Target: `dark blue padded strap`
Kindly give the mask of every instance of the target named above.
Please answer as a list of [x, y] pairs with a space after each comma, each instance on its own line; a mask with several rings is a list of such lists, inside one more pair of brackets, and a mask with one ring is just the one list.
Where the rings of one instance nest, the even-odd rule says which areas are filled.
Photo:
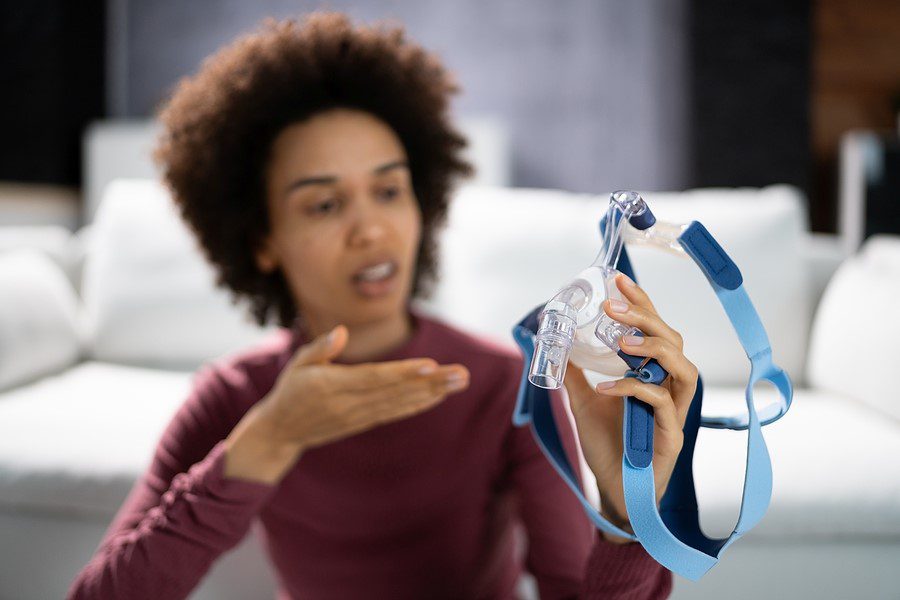
[[[625, 457], [633, 466], [641, 468], [651, 465], [653, 454], [653, 437], [655, 421], [652, 407], [644, 402], [632, 396], [627, 396], [625, 403], [625, 423], [623, 444]], [[616, 268], [637, 283], [637, 278], [632, 267], [627, 251], [623, 245], [620, 252]], [[620, 351], [619, 354], [634, 371], [626, 373], [626, 377], [637, 377], [643, 380], [635, 369], [640, 369], [640, 363], [647, 359], [643, 357], [633, 357]], [[660, 379], [653, 383], [660, 383], [667, 374], [664, 370], [656, 376], [663, 375]], [[601, 222], [601, 236], [605, 221], [605, 217]]]
[[680, 236], [682, 244], [690, 245], [693, 251], [693, 257], [701, 266], [705, 273], [721, 287], [731, 290], [737, 289], [743, 282], [742, 274], [736, 265], [704, 226], [694, 220]]
[[[654, 438], [653, 431], [655, 424], [653, 409], [650, 405], [629, 395], [626, 400], [624, 418], [627, 424], [624, 431], [623, 443], [625, 456], [632, 465], [639, 468], [647, 467], [652, 463]], [[635, 372], [628, 372], [624, 377], [636, 377]]]
[[[533, 436], [544, 454], [554, 468], [578, 499], [588, 517], [596, 527], [608, 533], [636, 541], [634, 535], [619, 528], [599, 514], [584, 494], [579, 483], [580, 478], [568, 459], [563, 446], [552, 411], [551, 400], [548, 390], [531, 385], [527, 378], [528, 370], [534, 351], [534, 339], [537, 327], [533, 312], [513, 328], [513, 336], [522, 351], [524, 358], [523, 378], [520, 385], [512, 422], [517, 426], [530, 425]], [[542, 307], [537, 307], [538, 314]]]

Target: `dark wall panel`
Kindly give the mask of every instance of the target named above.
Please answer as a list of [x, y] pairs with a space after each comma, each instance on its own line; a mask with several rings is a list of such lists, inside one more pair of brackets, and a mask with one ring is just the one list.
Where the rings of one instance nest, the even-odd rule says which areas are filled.
[[0, 55], [2, 59], [0, 80], [0, 180], [75, 185], [80, 183], [81, 170], [80, 163], [81, 133], [87, 123], [104, 114], [104, 2], [100, 0], [69, 1], [65, 0], [30, 0], [21, 2], [0, 2]]
[[691, 184], [699, 186], [759, 186], [774, 183], [790, 183], [808, 192], [810, 172], [810, 1], [740, 0], [725, 3], [715, 0], [692, 0], [689, 11], [691, 72], [690, 76], [693, 161]]

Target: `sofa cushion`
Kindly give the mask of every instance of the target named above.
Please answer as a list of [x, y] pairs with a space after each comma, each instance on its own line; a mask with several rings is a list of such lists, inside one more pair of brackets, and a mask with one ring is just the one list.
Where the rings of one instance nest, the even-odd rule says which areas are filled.
[[78, 283], [77, 279], [80, 271], [80, 264], [83, 259], [81, 246], [79, 237], [61, 225], [32, 225], [12, 226], [4, 224], [0, 229], [0, 252], [25, 249], [36, 250], [49, 258], [61, 268], [69, 279], [73, 286], [77, 287]]
[[80, 355], [82, 342], [79, 321], [80, 306], [71, 284], [59, 266], [44, 254], [35, 250], [17, 250], [0, 253], [0, 390], [12, 387], [33, 379], [59, 371], [74, 363]]
[[[900, 539], [900, 461], [892, 459], [900, 455], [900, 425], [865, 406], [838, 394], [804, 389], [795, 391], [793, 405], [784, 418], [762, 429], [773, 464], [773, 493], [769, 511], [761, 522], [749, 535], [771, 538], [836, 538], [857, 536], [875, 539]], [[702, 529], [723, 537], [733, 530], [739, 512], [747, 443], [746, 432], [701, 428], [694, 463]], [[742, 389], [710, 387], [705, 398], [712, 412], [725, 412], [744, 402]], [[774, 390], [767, 383], [759, 395], [774, 397]], [[865, 457], [885, 457], [875, 463]]]
[[897, 316], [898, 299], [900, 295], [900, 237], [881, 235], [870, 238], [857, 255], [845, 261], [830, 282], [822, 298], [814, 321], [808, 366], [808, 380], [813, 387], [854, 398], [895, 418], [900, 422], [900, 397], [896, 382], [890, 374], [896, 370], [898, 361], [897, 341], [900, 337], [900, 320]]
[[[608, 196], [589, 196], [556, 191], [469, 187], [462, 190], [452, 204], [448, 226], [441, 243], [441, 282], [426, 308], [452, 323], [487, 335], [503, 343], [512, 344], [510, 329], [524, 313], [545, 301], [570, 278], [589, 265], [601, 249], [597, 225], [608, 204]], [[801, 196], [788, 186], [773, 186], [761, 189], [714, 189], [675, 193], [650, 193], [644, 194], [658, 218], [677, 222], [702, 221], [741, 267], [746, 287], [767, 329], [777, 362], [788, 371], [797, 384], [801, 381], [810, 316], [807, 279], [801, 250], [807, 227]], [[639, 281], [648, 292], [663, 318], [684, 335], [686, 355], [697, 364], [708, 383], [724, 385], [746, 384], [750, 365], [726, 316], [710, 286], [692, 260], [645, 248], [629, 247]]]
[[[249, 322], [243, 312], [230, 304], [227, 293], [213, 286], [213, 272], [196, 249], [192, 236], [181, 222], [164, 187], [149, 180], [117, 181], [109, 187], [89, 241], [83, 293], [92, 324], [92, 354], [99, 360], [194, 369], [201, 361], [248, 345], [266, 333]], [[441, 276], [433, 297], [422, 307], [454, 324], [511, 344], [510, 328], [526, 311], [547, 300], [564, 281], [591, 263], [599, 250], [597, 223], [608, 203], [607, 197], [554, 191], [468, 186], [458, 192], [452, 204], [448, 226], [441, 239]], [[785, 185], [760, 189], [702, 190], [680, 193], [650, 193], [645, 196], [661, 219], [679, 221], [702, 220], [741, 267], [747, 288], [769, 332], [776, 359], [799, 384], [802, 377], [809, 318], [808, 288], [801, 250], [806, 222], [799, 193]], [[750, 367], [729, 322], [705, 279], [692, 261], [635, 246], [632, 253], [640, 283], [647, 289], [664, 318], [684, 335], [686, 355], [696, 363], [710, 384], [735, 385], [745, 382]]]
[[[0, 507], [44, 514], [110, 516], [118, 509], [137, 477], [145, 470], [164, 427], [189, 393], [192, 374], [86, 362], [63, 373], [0, 395]], [[896, 539], [900, 534], [900, 461], [885, 461], [878, 479], [860, 465], [857, 453], [847, 449], [864, 447], [883, 456], [900, 455], [900, 427], [869, 409], [827, 393], [801, 390], [797, 394], [789, 415], [764, 430], [773, 459], [775, 480], [773, 502], [765, 519], [751, 534], [768, 537], [866, 536]], [[702, 429], [694, 464], [704, 530], [724, 535], [730, 532], [739, 509], [746, 444], [746, 433]], [[712, 409], [719, 413], [741, 405], [742, 389], [709, 387], [705, 398]]]
[[116, 511], [137, 478], [148, 465], [157, 442], [170, 418], [188, 396], [191, 380], [190, 373], [149, 369], [93, 362], [84, 362], [62, 373], [10, 391], [0, 395], [0, 506], [64, 514], [91, 514], [107, 517]]
[[180, 218], [169, 194], [161, 184], [151, 180], [118, 180], [109, 185], [88, 238], [82, 292], [89, 323], [91, 357], [102, 361], [193, 370], [204, 361], [244, 348], [271, 333], [253, 323], [248, 312], [232, 304], [229, 293], [215, 286], [215, 274], [197, 247], [193, 236]]

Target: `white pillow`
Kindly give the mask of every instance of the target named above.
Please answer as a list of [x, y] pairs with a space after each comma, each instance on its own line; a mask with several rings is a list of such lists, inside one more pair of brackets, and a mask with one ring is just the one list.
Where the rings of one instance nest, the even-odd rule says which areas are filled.
[[201, 254], [192, 234], [181, 219], [166, 189], [154, 180], [116, 180], [107, 187], [87, 241], [82, 292], [90, 330], [90, 354], [97, 360], [138, 365], [192, 370], [205, 361], [243, 348], [265, 337], [270, 331], [256, 326], [242, 305], [232, 305], [228, 292], [215, 287], [214, 271]]
[[807, 374], [811, 387], [848, 396], [900, 419], [900, 394], [894, 375], [900, 362], [897, 341], [900, 337], [900, 314], [897, 310], [900, 293], [900, 236], [878, 235], [869, 239], [858, 255], [845, 261], [828, 285], [821, 301], [814, 321]]
[[17, 250], [0, 253], [0, 391], [46, 375], [61, 371], [78, 360], [81, 348], [78, 313], [80, 309], [74, 290], [61, 268], [44, 254], [34, 250]]
[[60, 225], [29, 225], [13, 226], [5, 225], [0, 228], [0, 252], [23, 249], [30, 249], [40, 251], [59, 265], [72, 284], [76, 284], [77, 275], [80, 269], [81, 252], [78, 238], [68, 229]]
[[[768, 334], [775, 363], [787, 370], [796, 387], [802, 383], [811, 318], [809, 281], [803, 250], [808, 224], [801, 194], [794, 188], [781, 185], [757, 189], [708, 189], [674, 193], [648, 193], [644, 195], [658, 219], [676, 222], [701, 221], [742, 271], [744, 288], [750, 297]], [[629, 251], [641, 286], [645, 288], [664, 319], [683, 334], [686, 356], [698, 366], [706, 383], [722, 385], [745, 385], [750, 373], [750, 363], [725, 312], [703, 274], [694, 262], [651, 249], [636, 247]]]
[[[448, 228], [441, 241], [441, 278], [434, 297], [424, 306], [442, 318], [511, 345], [511, 328], [524, 313], [545, 301], [571, 277], [590, 264], [601, 248], [597, 225], [608, 204], [608, 195], [594, 196], [547, 190], [508, 189], [470, 186], [462, 189], [452, 203]], [[799, 192], [783, 185], [761, 189], [701, 190], [679, 193], [648, 193], [644, 195], [660, 219], [684, 222], [699, 220], [707, 227], [741, 268], [748, 291], [769, 334], [776, 360], [797, 382], [801, 379], [809, 324], [808, 284], [800, 249], [807, 223]], [[636, 247], [629, 249], [640, 284], [645, 288], [665, 320], [684, 335], [686, 356], [697, 364], [707, 382], [725, 385], [745, 385], [749, 374], [749, 363], [728, 320], [709, 284], [691, 259], [675, 257], [659, 251]]]

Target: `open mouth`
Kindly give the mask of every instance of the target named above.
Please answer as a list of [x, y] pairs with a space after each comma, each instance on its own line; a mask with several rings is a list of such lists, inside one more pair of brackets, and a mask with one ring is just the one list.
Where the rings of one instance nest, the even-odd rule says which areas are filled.
[[398, 270], [398, 266], [396, 262], [392, 260], [387, 260], [372, 264], [358, 271], [353, 275], [352, 280], [357, 291], [363, 295], [369, 297], [381, 296], [389, 293], [394, 290], [396, 283]]

